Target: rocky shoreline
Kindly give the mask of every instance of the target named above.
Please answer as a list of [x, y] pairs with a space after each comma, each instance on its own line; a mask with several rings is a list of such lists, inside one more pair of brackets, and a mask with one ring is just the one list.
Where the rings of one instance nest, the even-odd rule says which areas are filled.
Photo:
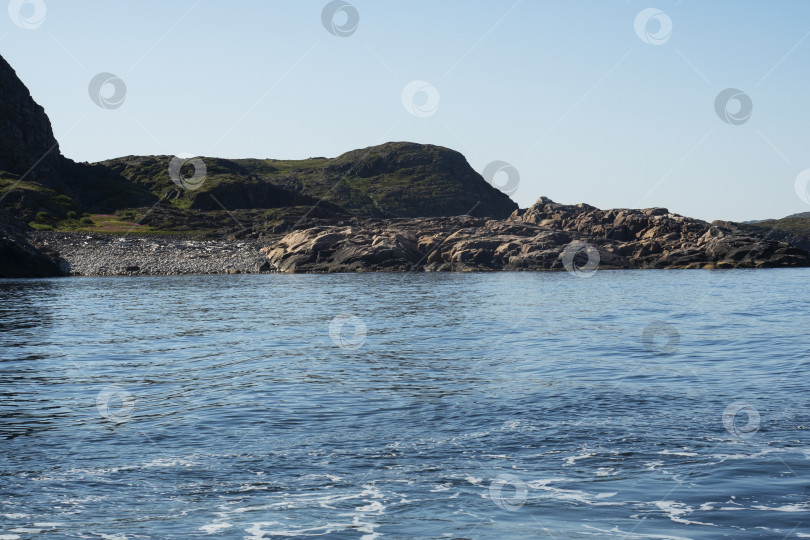
[[439, 218], [356, 220], [346, 225], [315, 227], [291, 232], [264, 250], [273, 269], [284, 272], [440, 271], [535, 270], [567, 270], [580, 275], [598, 269], [705, 269], [803, 267], [810, 266], [810, 241], [787, 233], [724, 221], [706, 222], [674, 214], [663, 208], [602, 210], [585, 204], [561, 205], [542, 196], [534, 206], [514, 212], [506, 221], [466, 216]]
[[[29, 232], [24, 240], [11, 236], [6, 239], [17, 251], [6, 251], [16, 257], [24, 255], [34, 262], [50, 261], [58, 270], [50, 275], [93, 276], [147, 276], [278, 272], [291, 273], [322, 273], [379, 271], [402, 272], [566, 270], [576, 274], [588, 274], [597, 269], [704, 269], [810, 267], [810, 240], [789, 233], [726, 221], [707, 222], [681, 216], [662, 208], [601, 210], [585, 204], [562, 205], [543, 197], [533, 206], [515, 211], [506, 221], [468, 216], [416, 218], [324, 220], [285, 233], [258, 237], [205, 239], [197, 237], [116, 235], [56, 232]], [[48, 275], [31, 273], [30, 278]]]
[[194, 238], [127, 236], [75, 233], [40, 233], [29, 235], [31, 242], [39, 248], [57, 254], [61, 272], [65, 275], [76, 276], [159, 276], [172, 275], [257, 273], [271, 270], [264, 255], [260, 251], [267, 243], [256, 240], [202, 240]]

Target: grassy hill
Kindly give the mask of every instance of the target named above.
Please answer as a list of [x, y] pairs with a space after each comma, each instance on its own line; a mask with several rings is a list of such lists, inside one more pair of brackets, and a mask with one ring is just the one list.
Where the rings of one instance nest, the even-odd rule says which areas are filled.
[[757, 226], [764, 227], [794, 234], [805, 238], [810, 239], [810, 213], [802, 213], [789, 216], [783, 218], [763, 221], [756, 223]]
[[[0, 205], [34, 229], [115, 233], [184, 234], [222, 233], [248, 229], [258, 233], [267, 230], [276, 232], [305, 218], [376, 217], [381, 218], [446, 216], [468, 214], [482, 217], [505, 218], [518, 207], [510, 198], [487, 183], [459, 153], [442, 147], [409, 143], [389, 143], [349, 152], [335, 158], [314, 158], [302, 160], [201, 158], [208, 173], [197, 189], [184, 189], [172, 180], [168, 168], [174, 156], [129, 156], [92, 164], [69, 163], [63, 169], [61, 182], [51, 185], [20, 179], [18, 175], [0, 171]], [[186, 178], [195, 172], [190, 164], [181, 171]]]
[[312, 205], [320, 201], [330, 203], [353, 215], [368, 217], [414, 217], [458, 215], [471, 212], [476, 216], [506, 217], [518, 206], [507, 196], [491, 186], [472, 169], [461, 154], [442, 147], [409, 143], [388, 143], [383, 145], [352, 151], [333, 159], [317, 158], [302, 160], [202, 158], [207, 168], [207, 175], [203, 184], [196, 190], [180, 190], [169, 177], [168, 166], [172, 156], [126, 157], [102, 162], [98, 164], [160, 196], [169, 191], [168, 197], [177, 208], [200, 210], [218, 210], [221, 204], [231, 210]]

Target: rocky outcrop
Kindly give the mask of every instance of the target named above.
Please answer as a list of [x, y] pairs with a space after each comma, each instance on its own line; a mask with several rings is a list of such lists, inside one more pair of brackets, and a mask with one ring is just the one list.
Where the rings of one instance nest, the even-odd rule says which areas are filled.
[[670, 213], [666, 208], [600, 210], [587, 204], [569, 205], [558, 204], [542, 196], [533, 206], [513, 213], [508, 220], [534, 224], [554, 230], [574, 231], [596, 240], [607, 240], [614, 244], [617, 251], [627, 258], [633, 268], [714, 268], [792, 266], [808, 266], [807, 244], [802, 239], [789, 237], [783, 233], [726, 221], [707, 222]]
[[662, 208], [639, 210], [600, 210], [588, 205], [561, 205], [542, 197], [533, 207], [515, 212], [507, 221], [469, 217], [380, 220], [357, 220], [341, 225], [313, 227], [289, 233], [279, 241], [263, 249], [272, 268], [284, 272], [430, 271], [519, 270], [568, 270], [578, 272], [599, 268], [754, 268], [810, 265], [808, 252], [794, 245], [768, 236], [767, 232], [728, 222], [708, 223], [673, 214]]
[[10, 222], [7, 216], [0, 213], [0, 278], [47, 277], [54, 277], [62, 274], [60, 268], [57, 254], [43, 247], [34, 247]]
[[59, 265], [54, 259], [36, 249], [23, 239], [13, 238], [0, 231], [0, 278], [27, 278], [54, 277], [62, 275]]
[[63, 218], [68, 211], [112, 212], [116, 209], [151, 205], [158, 200], [157, 196], [104, 167], [78, 163], [62, 156], [49, 119], [42, 106], [36, 103], [28, 90], [8, 63], [0, 56], [0, 195], [1, 207], [11, 211], [17, 224], [25, 225], [38, 213], [42, 212], [57, 220]]
[[[462, 216], [450, 218], [434, 218], [391, 220], [368, 220], [347, 226], [318, 227], [296, 231], [287, 235], [274, 245], [263, 250], [273, 268], [285, 272], [423, 271], [523, 270], [564, 269], [563, 253], [568, 246], [576, 246], [583, 237], [579, 234], [551, 230], [528, 224]], [[603, 268], [630, 268], [629, 261], [622, 257], [609, 242], [595, 243]]]
[[0, 135], [0, 170], [19, 175], [29, 173], [26, 179], [40, 182], [49, 186], [58, 185], [61, 181], [61, 169], [63, 162], [50, 122], [43, 108], [34, 101], [30, 93], [7, 62], [0, 56]]

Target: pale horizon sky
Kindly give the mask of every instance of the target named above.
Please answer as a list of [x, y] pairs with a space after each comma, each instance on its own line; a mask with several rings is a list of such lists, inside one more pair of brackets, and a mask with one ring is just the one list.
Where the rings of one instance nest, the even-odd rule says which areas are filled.
[[[411, 141], [445, 146], [460, 151], [478, 172], [497, 159], [513, 165], [521, 177], [513, 199], [525, 208], [542, 195], [565, 204], [584, 202], [603, 208], [664, 206], [677, 213], [704, 219], [761, 220], [810, 210], [795, 188], [796, 176], [810, 167], [810, 99], [806, 96], [810, 75], [810, 3], [799, 0], [770, 2], [673, 0], [652, 3], [629, 0], [388, 1], [353, 0], [336, 12], [331, 34], [323, 22], [327, 0], [138, 2], [13, 0], [0, 23], [0, 51], [48, 114], [64, 155], [77, 161], [98, 161], [126, 155], [185, 154], [222, 157], [295, 159], [328, 156], [389, 141]], [[127, 85], [120, 108], [102, 108], [89, 96], [89, 82], [99, 73], [112, 73]], [[728, 88], [738, 89], [752, 105], [751, 115], [735, 120], [741, 102], [733, 99], [718, 112], [715, 98]], [[112, 97], [109, 84], [101, 97]]]

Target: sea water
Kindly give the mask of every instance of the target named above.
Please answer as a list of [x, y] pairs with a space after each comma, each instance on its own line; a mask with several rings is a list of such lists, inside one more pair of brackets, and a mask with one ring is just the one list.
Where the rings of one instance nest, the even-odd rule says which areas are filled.
[[0, 280], [0, 538], [502, 538], [810, 538], [810, 339], [810, 270], [804, 269], [716, 271], [599, 271], [587, 277], [565, 273], [265, 275]]

